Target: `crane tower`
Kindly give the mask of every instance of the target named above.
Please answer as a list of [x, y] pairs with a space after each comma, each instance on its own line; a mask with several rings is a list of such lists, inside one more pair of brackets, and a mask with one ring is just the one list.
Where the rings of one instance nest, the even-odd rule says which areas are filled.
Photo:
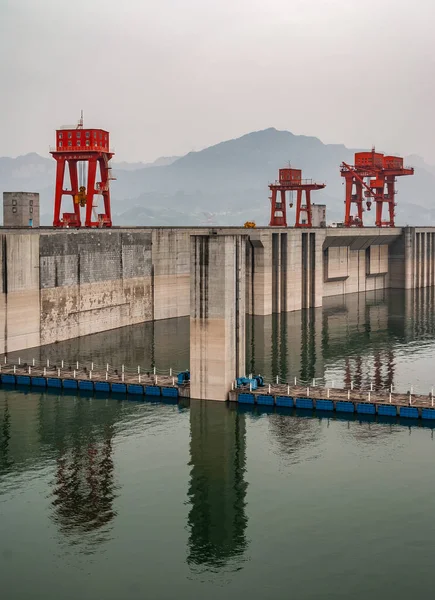
[[[301, 169], [283, 168], [279, 170], [279, 180], [269, 186], [271, 193], [270, 199], [271, 203], [271, 211], [270, 226], [280, 226], [287, 227], [286, 206], [286, 193], [296, 191], [296, 214], [295, 227], [306, 227], [310, 228], [312, 225], [311, 202], [311, 191], [325, 188], [325, 184], [319, 184], [307, 179], [302, 179], [302, 173]], [[290, 204], [290, 208], [294, 205], [291, 199]]]
[[[101, 129], [84, 129], [83, 124], [83, 112], [76, 128], [64, 127], [56, 131], [56, 146], [50, 152], [57, 163], [53, 227], [82, 227], [81, 209], [84, 209], [84, 227], [112, 227], [109, 181], [115, 179], [111, 174], [111, 168], [109, 162], [114, 153], [109, 149], [109, 132]], [[70, 196], [72, 201], [72, 212], [62, 212], [62, 202], [63, 196]], [[105, 210], [97, 215], [98, 203], [98, 198], [101, 194]], [[70, 190], [65, 187], [65, 172], [68, 163]], [[100, 172], [100, 181], [96, 181], [98, 165]]]
[[[385, 156], [381, 153], [377, 153], [374, 148], [369, 152], [361, 152], [355, 153], [354, 166], [343, 162], [341, 166], [341, 175], [345, 180], [346, 185], [345, 210], [344, 226], [349, 227], [354, 226], [363, 227], [364, 201], [369, 212], [373, 201], [376, 205], [376, 213], [375, 226], [380, 227], [395, 227], [395, 210], [396, 178], [400, 176], [414, 175], [414, 168], [403, 168], [403, 158], [394, 156]], [[383, 212], [384, 203], [388, 209], [388, 214], [384, 219]], [[352, 214], [352, 205], [356, 206], [356, 213]]]

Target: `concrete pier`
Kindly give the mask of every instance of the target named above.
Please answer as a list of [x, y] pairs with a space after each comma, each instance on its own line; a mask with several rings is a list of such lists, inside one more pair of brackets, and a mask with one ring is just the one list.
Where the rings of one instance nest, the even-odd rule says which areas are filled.
[[191, 288], [190, 343], [191, 397], [226, 401], [234, 379], [245, 374], [245, 277], [246, 235], [191, 236]]

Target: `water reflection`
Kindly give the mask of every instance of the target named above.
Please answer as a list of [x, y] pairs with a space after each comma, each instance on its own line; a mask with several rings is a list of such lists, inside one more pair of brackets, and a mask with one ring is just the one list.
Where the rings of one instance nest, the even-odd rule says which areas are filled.
[[316, 453], [315, 447], [319, 444], [319, 438], [321, 430], [321, 424], [319, 419], [313, 418], [295, 418], [290, 416], [284, 412], [271, 415], [269, 419], [269, 429], [271, 434], [279, 447], [279, 454], [290, 460], [294, 464], [298, 463], [307, 452], [308, 447]]
[[113, 501], [115, 497], [112, 450], [113, 426], [108, 425], [104, 429], [101, 440], [88, 438], [87, 440], [76, 437], [71, 448], [64, 446], [60, 451], [57, 460], [56, 476], [54, 485], [52, 505], [54, 509], [53, 517], [61, 532], [70, 539], [70, 543], [80, 545], [83, 541], [83, 534], [95, 534], [86, 538], [93, 544], [100, 544], [110, 538], [108, 526], [116, 514], [113, 508]]
[[228, 409], [226, 405], [215, 402], [191, 401], [190, 414], [190, 464], [191, 468], [188, 497], [190, 507], [188, 519], [189, 537], [187, 562], [193, 570], [221, 570], [226, 567], [233, 571], [241, 568], [242, 559], [247, 547], [246, 533], [247, 517], [245, 512], [247, 485], [245, 480], [246, 464], [246, 440], [245, 417], [234, 410]]
[[[323, 308], [267, 317], [249, 317], [247, 324], [247, 363], [249, 371], [262, 373], [269, 379], [279, 376], [282, 380], [327, 378], [341, 384], [360, 386], [372, 382], [375, 387], [404, 386], [403, 373], [407, 371], [426, 386], [430, 384], [435, 356], [435, 318], [433, 289], [415, 292], [386, 291], [326, 299]], [[7, 492], [6, 482], [16, 477], [17, 487], [35, 471], [47, 467], [53, 474], [48, 492], [50, 517], [68, 546], [80, 546], [80, 551], [94, 552], [110, 539], [117, 518], [115, 502], [122, 497], [115, 473], [114, 441], [121, 421], [125, 424], [124, 430], [136, 433], [129, 410], [135, 403], [119, 403], [113, 399], [95, 403], [88, 399], [0, 390], [0, 495]], [[192, 401], [190, 411], [190, 470], [188, 486], [188, 538], [187, 561], [193, 572], [236, 570], [243, 566], [248, 551], [246, 499], [246, 418], [243, 412], [232, 410], [220, 403]], [[158, 332], [158, 324], [128, 332], [120, 330], [69, 342], [74, 352], [88, 352], [88, 357], [110, 355], [112, 361], [139, 361], [139, 356], [146, 356], [160, 365], [169, 364], [174, 355], [182, 358], [184, 369], [188, 352], [188, 320], [174, 320]], [[268, 418], [269, 430], [282, 455], [297, 463], [303, 450], [316, 453], [323, 425], [317, 418], [299, 419], [286, 414], [271, 414]], [[391, 435], [391, 425], [381, 429], [367, 421], [358, 428], [349, 428], [349, 436], [366, 441]], [[68, 348], [59, 344], [56, 361]], [[150, 427], [161, 423], [158, 413], [153, 413], [155, 419]]]
[[435, 345], [435, 313], [434, 288], [413, 291], [397, 290], [384, 290], [326, 298], [321, 308], [264, 317], [248, 316], [247, 331], [247, 371], [254, 373], [261, 373], [270, 380], [292, 381], [295, 377], [310, 384], [313, 379], [334, 381], [336, 385], [371, 385], [375, 388], [388, 388], [399, 383], [396, 376], [398, 358], [411, 349], [408, 344], [420, 342], [427, 347]]
[[42, 397], [39, 407], [39, 432], [41, 441], [44, 445], [49, 444], [56, 462], [55, 477], [53, 481], [52, 502], [53, 512], [51, 516], [62, 534], [67, 537], [71, 545], [86, 543], [88, 552], [92, 551], [92, 547], [110, 539], [110, 525], [116, 514], [112, 505], [117, 493], [117, 487], [114, 476], [113, 441], [116, 423], [121, 417], [119, 404], [115, 401], [101, 407], [86, 398], [75, 398], [65, 402], [59, 398], [52, 404]]
[[[135, 435], [135, 410], [143, 404], [118, 402], [114, 399], [100, 400], [70, 396], [60, 396], [0, 390], [0, 495], [19, 490], [27, 479], [40, 472], [53, 473], [46, 480], [49, 487], [43, 495], [49, 500], [48, 515], [60, 534], [63, 545], [86, 554], [98, 552], [110, 540], [117, 515], [114, 503], [122, 494], [115, 473], [114, 443], [118, 432], [124, 436], [130, 431]], [[189, 531], [187, 561], [193, 571], [236, 570], [241, 568], [247, 547], [246, 530], [247, 525], [246, 504], [246, 432], [245, 417], [223, 403], [192, 401], [190, 409], [190, 470], [188, 490], [189, 511], [187, 525]], [[157, 410], [150, 412], [147, 422], [150, 432], [155, 427], [160, 428], [163, 422]]]
[[6, 398], [6, 400], [4, 403], [3, 410], [0, 417], [0, 432], [1, 430], [0, 439], [0, 474], [8, 471], [12, 464], [9, 454], [9, 450], [11, 435], [10, 431], [11, 425], [11, 417], [9, 407], [9, 403]]
[[[261, 373], [269, 380], [279, 377], [281, 381], [292, 381], [295, 377], [307, 383], [327, 377], [338, 385], [349, 384], [352, 380], [356, 386], [373, 383], [374, 387], [388, 387], [396, 385], [397, 358], [409, 344], [419, 342], [427, 345], [435, 343], [435, 287], [417, 290], [384, 290], [324, 298], [321, 308], [267, 316], [247, 316], [246, 329], [246, 373]], [[50, 358], [50, 365], [59, 364], [61, 360], [70, 365], [74, 363], [104, 365], [108, 363], [114, 367], [124, 364], [133, 369], [138, 364], [147, 369], [156, 366], [158, 371], [167, 371], [171, 366], [174, 371], [187, 369], [189, 362], [189, 318], [182, 318], [141, 324], [65, 341], [35, 349], [11, 353], [8, 359], [31, 362], [32, 358], [42, 362]]]
[[119, 402], [109, 401], [102, 406], [85, 398], [59, 397], [48, 394], [26, 394], [14, 390], [8, 391], [0, 390], [0, 493], [19, 488], [22, 477], [29, 476], [43, 469], [52, 469], [54, 474], [48, 493], [52, 510], [50, 516], [70, 545], [87, 544], [87, 551], [109, 539], [110, 526], [116, 514], [113, 505], [118, 489], [114, 475], [113, 442], [116, 424], [121, 418]]
[[62, 359], [66, 365], [73, 365], [77, 362], [89, 366], [92, 360], [95, 365], [104, 366], [108, 363], [115, 368], [120, 368], [122, 364], [132, 368], [140, 365], [146, 370], [155, 367], [159, 370], [167, 369], [171, 367], [174, 371], [187, 369], [189, 365], [189, 331], [190, 322], [188, 317], [138, 324], [89, 335], [35, 348], [8, 353], [9, 360], [16, 360], [20, 357], [22, 363], [27, 362], [31, 365], [34, 358], [39, 364], [49, 359], [51, 364], [60, 366]]

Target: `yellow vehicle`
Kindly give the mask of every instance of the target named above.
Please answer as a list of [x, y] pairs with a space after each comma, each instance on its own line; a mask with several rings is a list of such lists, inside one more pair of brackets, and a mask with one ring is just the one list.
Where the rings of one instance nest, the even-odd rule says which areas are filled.
[[245, 221], [244, 228], [254, 228], [256, 227], [256, 223], [255, 222], [247, 221], [246, 223]]

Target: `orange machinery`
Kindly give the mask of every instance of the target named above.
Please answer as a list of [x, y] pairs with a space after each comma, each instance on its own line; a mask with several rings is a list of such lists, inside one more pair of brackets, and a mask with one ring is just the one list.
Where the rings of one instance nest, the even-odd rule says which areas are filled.
[[[364, 209], [363, 204], [365, 200], [367, 211], [371, 209], [372, 202], [376, 202], [376, 218], [375, 223], [377, 227], [394, 227], [396, 183], [396, 177], [414, 174], [414, 168], [403, 168], [403, 158], [394, 156], [386, 156], [372, 149], [372, 151], [355, 153], [354, 166], [343, 162], [341, 166], [341, 176], [345, 178], [346, 185], [345, 212], [344, 226], [349, 227], [354, 226], [363, 227], [363, 215]], [[383, 214], [384, 203], [388, 208], [388, 215], [384, 221]], [[356, 206], [356, 213], [352, 214], [352, 205]]]
[[[83, 113], [76, 128], [64, 128], [56, 131], [56, 146], [50, 151], [57, 163], [53, 227], [82, 227], [81, 208], [85, 208], [85, 227], [111, 227], [112, 225], [109, 182], [114, 178], [111, 174], [110, 160], [114, 154], [109, 147], [109, 132], [101, 129], [83, 129]], [[71, 195], [73, 212], [62, 212], [62, 200], [64, 195]], [[97, 199], [98, 195], [103, 196], [104, 212], [97, 214], [96, 209], [98, 205]], [[65, 189], [64, 184], [66, 168], [68, 165], [70, 189]], [[97, 172], [99, 166], [101, 181], [96, 181]]]
[[[286, 193], [296, 191], [296, 214], [295, 227], [312, 227], [311, 206], [311, 191], [325, 188], [325, 184], [319, 184], [312, 181], [302, 179], [302, 171], [298, 169], [289, 168], [285, 168], [279, 169], [279, 180], [269, 186], [271, 193], [270, 199], [271, 203], [271, 211], [270, 226], [280, 226], [287, 227], [286, 206]], [[293, 204], [290, 200], [290, 208]], [[303, 197], [305, 194], [305, 202]], [[278, 198], [278, 191], [280, 194]]]

